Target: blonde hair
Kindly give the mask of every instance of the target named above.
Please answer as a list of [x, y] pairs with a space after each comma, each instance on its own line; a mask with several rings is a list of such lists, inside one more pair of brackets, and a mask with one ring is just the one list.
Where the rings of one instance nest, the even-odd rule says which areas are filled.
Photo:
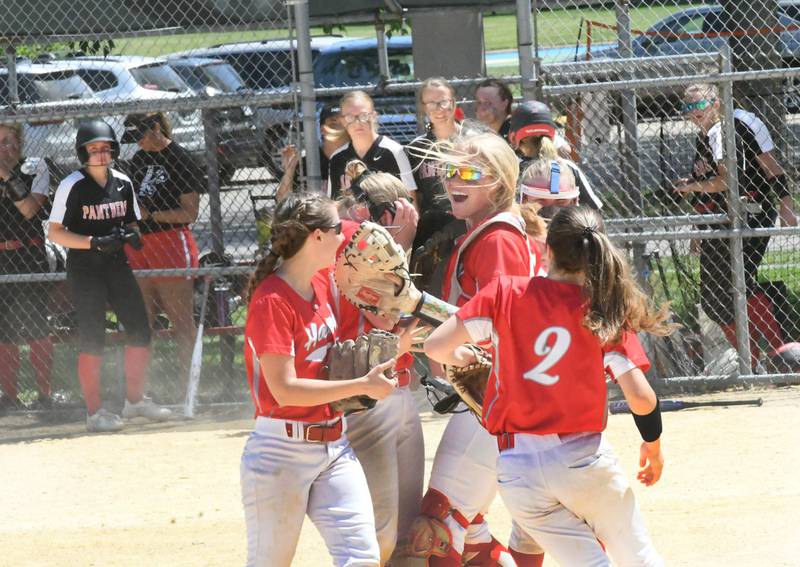
[[564, 207], [550, 221], [546, 242], [552, 254], [552, 266], [565, 273], [584, 275], [583, 291], [589, 302], [583, 325], [594, 333], [603, 344], [619, 342], [623, 331], [643, 331], [662, 336], [670, 334], [677, 326], [665, 322], [669, 316], [669, 305], [664, 305], [656, 311], [633, 277], [627, 258], [610, 240], [605, 232], [601, 216], [594, 210], [584, 207]]
[[720, 96], [717, 85], [708, 83], [695, 83], [688, 86], [684, 92], [684, 98], [687, 98], [691, 95], [697, 95], [701, 98], [719, 100]]
[[[371, 171], [359, 181], [359, 186], [373, 203], [393, 202], [402, 198], [411, 199], [411, 194], [408, 188], [402, 181], [392, 174], [385, 172], [377, 172]], [[368, 171], [366, 164], [359, 160], [350, 160], [345, 167], [345, 175], [354, 181]], [[348, 188], [344, 193], [352, 195]]]
[[14, 123], [12, 124], [0, 124], [0, 128], [1, 127], [8, 129], [14, 136], [17, 142], [21, 153], [24, 145], [24, 134], [23, 125], [18, 123]]
[[[543, 136], [535, 136], [539, 139], [536, 143], [535, 150], [536, 154], [528, 157], [537, 158], [555, 159], [559, 157], [558, 151], [552, 139], [547, 136], [541, 135]], [[529, 136], [522, 139], [520, 143], [520, 149], [527, 157], [527, 153], [523, 151], [525, 146], [533, 145], [531, 142], [526, 143], [526, 140], [534, 139], [534, 136]]]
[[534, 160], [526, 167], [519, 180], [520, 184], [536, 179], [544, 179], [549, 180], [551, 177], [551, 168], [554, 161], [558, 163], [560, 170], [561, 181], [567, 183], [570, 189], [576, 189], [576, 180], [572, 170], [571, 164], [566, 160], [557, 157], [551, 158], [540, 157], [539, 159]]

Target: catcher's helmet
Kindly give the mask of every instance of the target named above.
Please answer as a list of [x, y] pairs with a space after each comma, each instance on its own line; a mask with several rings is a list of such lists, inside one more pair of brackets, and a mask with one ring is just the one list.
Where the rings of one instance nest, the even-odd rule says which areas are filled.
[[792, 342], [783, 345], [777, 349], [771, 360], [773, 366], [776, 371], [784, 373], [800, 373], [800, 343]]
[[93, 142], [106, 141], [111, 144], [112, 159], [116, 159], [119, 157], [120, 147], [113, 129], [109, 124], [100, 119], [93, 119], [80, 123], [76, 137], [76, 152], [81, 163], [86, 165], [89, 156], [85, 146]]
[[528, 101], [520, 104], [513, 110], [510, 120], [509, 141], [514, 146], [518, 146], [520, 141], [525, 138], [531, 136], [546, 136], [552, 139], [555, 135], [555, 125], [550, 108], [544, 103], [537, 101]]

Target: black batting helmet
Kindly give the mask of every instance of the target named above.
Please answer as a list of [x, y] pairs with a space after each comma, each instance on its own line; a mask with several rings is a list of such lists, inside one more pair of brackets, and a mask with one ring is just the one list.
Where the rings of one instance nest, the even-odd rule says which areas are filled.
[[531, 136], [546, 136], [552, 139], [555, 134], [555, 125], [550, 108], [544, 103], [537, 101], [528, 101], [520, 104], [515, 108], [511, 115], [510, 121], [509, 140], [514, 147], [518, 146], [522, 139]]
[[111, 144], [112, 159], [116, 159], [119, 157], [120, 147], [113, 128], [106, 122], [100, 119], [93, 119], [80, 123], [76, 137], [76, 152], [81, 163], [86, 165], [89, 156], [85, 146], [93, 142], [106, 141]]

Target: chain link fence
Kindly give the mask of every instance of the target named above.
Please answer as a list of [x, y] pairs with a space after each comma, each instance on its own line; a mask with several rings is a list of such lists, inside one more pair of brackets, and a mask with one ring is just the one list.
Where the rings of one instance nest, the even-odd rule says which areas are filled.
[[[46, 242], [44, 228], [57, 185], [79, 165], [74, 140], [80, 120], [99, 117], [111, 124], [122, 144], [117, 168], [131, 176], [147, 214], [148, 254], [133, 261], [146, 296], [152, 298], [151, 320], [155, 332], [150, 388], [157, 401], [176, 404], [184, 399], [194, 336], [205, 298], [205, 338], [199, 400], [204, 404], [248, 399], [241, 358], [242, 292], [249, 271], [269, 233], [268, 223], [277, 187], [302, 185], [314, 159], [303, 146], [320, 132], [313, 122], [323, 108], [354, 88], [366, 89], [375, 101], [381, 133], [405, 145], [424, 131], [424, 110], [417, 105], [418, 79], [410, 35], [383, 35], [383, 25], [344, 29], [344, 36], [321, 35], [305, 21], [294, 22], [298, 7], [279, 1], [260, 3], [187, 3], [165, 0], [112, 10], [89, 0], [79, 0], [68, 17], [44, 18], [63, 8], [15, 0], [11, 18], [0, 27], [7, 60], [0, 70], [0, 178], [20, 177], [28, 186], [24, 202], [1, 180], [0, 307], [2, 318], [0, 377], [5, 407], [81, 403], [76, 369], [77, 327], [64, 273], [65, 250]], [[671, 339], [649, 344], [655, 376], [690, 389], [736, 377], [737, 381], [790, 380], [793, 368], [773, 365], [774, 348], [799, 339], [800, 280], [791, 206], [797, 172], [800, 38], [799, 3], [782, 1], [712, 5], [660, 2], [610, 3], [599, 6], [562, 1], [506, 4], [521, 16], [484, 14], [486, 57], [481, 74], [457, 77], [441, 70], [455, 88], [458, 107], [466, 117], [476, 118], [476, 86], [488, 76], [504, 79], [518, 101], [534, 98], [548, 103], [575, 160], [600, 198], [609, 229], [629, 250], [638, 272], [657, 300], [670, 300], [682, 331]], [[122, 336], [114, 317], [108, 315], [103, 397], [122, 400]], [[301, 95], [297, 38], [306, 38], [316, 93]], [[142, 129], [125, 120], [133, 114], [159, 118]], [[715, 193], [679, 192], [674, 188], [693, 182]], [[778, 180], [785, 170], [789, 197]], [[690, 84], [707, 85], [685, 94]], [[70, 28], [67, 18], [84, 23]]]

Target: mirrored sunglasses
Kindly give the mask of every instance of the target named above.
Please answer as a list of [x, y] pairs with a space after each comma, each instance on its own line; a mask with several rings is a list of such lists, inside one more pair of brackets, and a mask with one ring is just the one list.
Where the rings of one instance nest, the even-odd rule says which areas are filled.
[[447, 164], [446, 169], [446, 178], [452, 178], [457, 175], [462, 181], [472, 181], [481, 179], [482, 175], [481, 170], [474, 166], [466, 165], [459, 166], [454, 164]]
[[695, 110], [704, 110], [712, 105], [715, 101], [715, 99], [702, 99], [697, 101], [689, 103], [685, 103], [683, 106], [682, 111], [685, 115]]

